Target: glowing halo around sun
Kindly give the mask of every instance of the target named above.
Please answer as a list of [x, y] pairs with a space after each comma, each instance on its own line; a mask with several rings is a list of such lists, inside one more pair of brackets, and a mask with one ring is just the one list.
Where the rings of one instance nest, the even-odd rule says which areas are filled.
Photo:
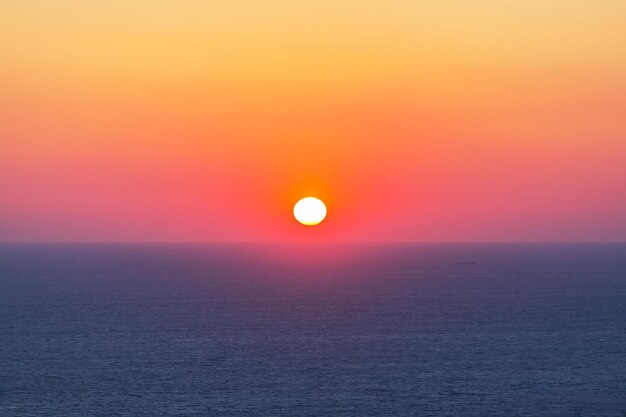
[[320, 199], [313, 197], [306, 197], [298, 201], [293, 208], [293, 214], [297, 221], [304, 225], [313, 226], [318, 224], [323, 221], [327, 213], [327, 209], [324, 203]]

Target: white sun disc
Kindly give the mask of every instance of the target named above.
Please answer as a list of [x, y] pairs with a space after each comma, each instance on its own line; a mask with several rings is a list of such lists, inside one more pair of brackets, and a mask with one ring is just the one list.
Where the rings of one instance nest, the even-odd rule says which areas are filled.
[[318, 224], [323, 221], [327, 213], [326, 205], [319, 199], [314, 197], [307, 197], [298, 201], [294, 206], [293, 213], [297, 221], [304, 225], [313, 226]]

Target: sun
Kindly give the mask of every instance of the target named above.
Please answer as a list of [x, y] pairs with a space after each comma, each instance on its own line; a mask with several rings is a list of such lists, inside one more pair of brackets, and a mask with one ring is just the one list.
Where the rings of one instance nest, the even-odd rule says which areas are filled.
[[293, 213], [297, 221], [304, 225], [313, 226], [318, 224], [323, 221], [327, 213], [327, 209], [324, 203], [320, 199], [313, 197], [306, 197], [298, 201], [294, 206]]

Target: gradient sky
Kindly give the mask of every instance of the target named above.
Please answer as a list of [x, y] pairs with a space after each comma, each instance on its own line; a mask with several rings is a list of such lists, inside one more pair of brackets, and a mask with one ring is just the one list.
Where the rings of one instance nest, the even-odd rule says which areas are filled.
[[[626, 2], [619, 0], [332, 1], [244, 0], [214, 1], [96, 0], [0, 0], [0, 241], [566, 241], [626, 241]], [[326, 200], [330, 214], [318, 228], [297, 225], [290, 212], [294, 202], [310, 194]]]

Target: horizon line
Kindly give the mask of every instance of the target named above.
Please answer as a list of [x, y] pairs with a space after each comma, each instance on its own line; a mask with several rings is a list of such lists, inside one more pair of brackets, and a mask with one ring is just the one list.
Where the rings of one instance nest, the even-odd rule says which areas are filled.
[[429, 241], [409, 240], [353, 241], [279, 241], [208, 241], [194, 241], [172, 240], [168, 241], [128, 240], [63, 240], [55, 241], [51, 240], [41, 241], [4, 241], [0, 240], [0, 245], [18, 245], [23, 244], [60, 245], [64, 244], [73, 245], [125, 245], [236, 245], [308, 245], [312, 244], [317, 245], [341, 245], [345, 244], [384, 245], [439, 244], [443, 245], [450, 244], [508, 244], [512, 245], [519, 244], [544, 244], [548, 245], [553, 244], [570, 244], [574, 245], [579, 244], [626, 244], [624, 240], [584, 240], [577, 241], [541, 240], [513, 240], [509, 241], [493, 240], [478, 240], [474, 241], [466, 240], [437, 240]]

